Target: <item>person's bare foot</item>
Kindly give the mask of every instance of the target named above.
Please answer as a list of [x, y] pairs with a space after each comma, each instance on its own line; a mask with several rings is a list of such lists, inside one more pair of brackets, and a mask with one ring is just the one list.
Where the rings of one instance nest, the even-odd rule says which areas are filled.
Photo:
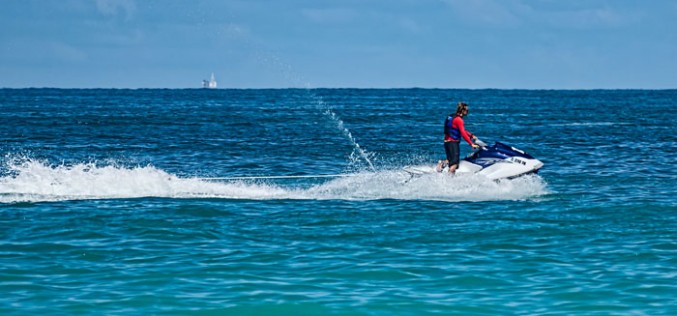
[[436, 171], [441, 173], [444, 168], [446, 163], [444, 162], [446, 161], [440, 160], [439, 160], [437, 165], [436, 167]]

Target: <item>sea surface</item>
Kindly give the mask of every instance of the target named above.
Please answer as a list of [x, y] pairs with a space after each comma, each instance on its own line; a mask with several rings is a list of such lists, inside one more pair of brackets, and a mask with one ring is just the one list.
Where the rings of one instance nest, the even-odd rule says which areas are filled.
[[[677, 315], [677, 90], [588, 90], [320, 89], [234, 90], [0, 89], [0, 315], [597, 315]], [[466, 127], [488, 144], [498, 140], [530, 153], [546, 164], [537, 175], [496, 182], [478, 176], [434, 174], [411, 178], [401, 169], [406, 166], [434, 164], [443, 157], [442, 122], [461, 99], [471, 105]], [[462, 156], [470, 153], [470, 146], [462, 143]]]

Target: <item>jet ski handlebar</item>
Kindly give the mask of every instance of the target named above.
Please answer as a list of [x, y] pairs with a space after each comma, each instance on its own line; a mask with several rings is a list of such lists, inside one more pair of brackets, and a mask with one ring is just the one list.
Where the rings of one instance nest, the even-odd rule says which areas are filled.
[[475, 144], [479, 145], [482, 148], [487, 147], [487, 144], [482, 141], [481, 140], [477, 138], [475, 141]]

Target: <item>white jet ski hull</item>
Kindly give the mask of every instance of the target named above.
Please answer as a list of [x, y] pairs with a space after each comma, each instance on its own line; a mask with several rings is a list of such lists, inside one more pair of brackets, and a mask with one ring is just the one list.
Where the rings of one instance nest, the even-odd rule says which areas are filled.
[[[489, 147], [482, 143], [481, 149], [472, 153], [462, 160], [460, 162], [456, 173], [463, 174], [476, 174], [484, 176], [492, 180], [511, 179], [519, 177], [524, 175], [536, 173], [543, 166], [543, 162], [531, 156], [523, 151], [511, 146], [496, 142], [493, 146]], [[412, 176], [437, 173], [435, 166], [409, 166], [403, 169]], [[447, 167], [442, 172], [447, 172]]]

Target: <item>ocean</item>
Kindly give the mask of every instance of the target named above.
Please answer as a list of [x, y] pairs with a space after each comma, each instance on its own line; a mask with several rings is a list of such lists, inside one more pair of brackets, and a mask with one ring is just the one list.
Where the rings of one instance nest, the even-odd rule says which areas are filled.
[[[677, 124], [677, 90], [584, 90], [334, 89], [138, 89], [0, 89], [0, 294], [0, 315], [139, 315], [143, 314], [192, 315], [677, 315]], [[401, 168], [414, 165], [432, 165], [443, 158], [442, 122], [460, 100], [470, 105], [466, 128], [488, 144], [498, 141], [520, 148], [545, 163], [539, 174], [495, 182], [476, 175], [433, 174], [410, 178]], [[461, 143], [462, 156], [471, 152], [470, 146]]]

